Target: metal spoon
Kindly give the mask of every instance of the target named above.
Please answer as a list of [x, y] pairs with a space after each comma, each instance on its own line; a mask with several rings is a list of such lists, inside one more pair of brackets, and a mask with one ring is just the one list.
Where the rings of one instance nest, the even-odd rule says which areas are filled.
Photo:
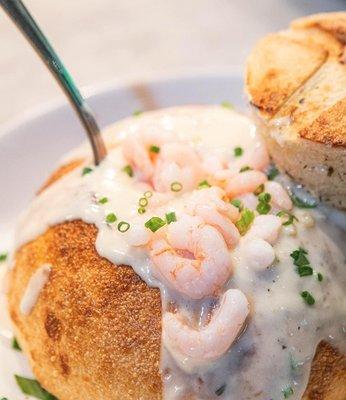
[[94, 157], [95, 164], [98, 165], [106, 155], [106, 149], [100, 133], [100, 130], [98, 126], [91, 110], [83, 98], [68, 72], [47, 39], [24, 5], [21, 0], [0, 0], [0, 4], [39, 55], [59, 84], [73, 107], [86, 131], [88, 137], [90, 141]]

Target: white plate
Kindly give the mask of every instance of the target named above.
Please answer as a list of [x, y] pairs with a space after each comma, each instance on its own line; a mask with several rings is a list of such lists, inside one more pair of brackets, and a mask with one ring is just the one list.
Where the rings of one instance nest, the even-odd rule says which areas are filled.
[[[0, 253], [10, 248], [12, 230], [17, 217], [33, 196], [44, 180], [53, 170], [58, 160], [62, 155], [86, 138], [77, 118], [66, 104], [55, 105], [45, 106], [6, 126], [0, 132]], [[216, 104], [229, 100], [237, 109], [246, 110], [243, 92], [243, 83], [240, 75], [210, 76], [199, 76], [163, 79], [142, 84], [136, 84], [119, 87], [111, 85], [95, 91], [89, 97], [90, 106], [95, 110], [99, 124], [103, 127], [124, 117], [139, 109], [158, 108], [186, 104]], [[14, 374], [32, 376], [24, 356], [20, 353], [11, 349], [11, 333], [3, 320], [6, 309], [3, 293], [0, 302], [0, 399], [5, 396], [10, 400], [22, 400], [26, 397], [21, 394], [14, 380]], [[0, 280], [5, 269], [0, 267]]]

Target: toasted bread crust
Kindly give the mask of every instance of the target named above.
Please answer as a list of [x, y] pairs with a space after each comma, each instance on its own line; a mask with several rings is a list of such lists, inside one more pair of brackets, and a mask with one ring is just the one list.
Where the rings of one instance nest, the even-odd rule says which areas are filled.
[[[272, 34], [261, 40], [249, 56], [246, 74], [246, 87], [250, 101], [257, 109], [260, 116], [267, 125], [264, 134], [270, 154], [281, 170], [286, 172], [296, 181], [303, 184], [310, 192], [325, 202], [341, 209], [346, 209], [346, 66], [345, 62], [346, 24], [346, 12], [319, 14], [293, 21], [289, 30]], [[274, 122], [286, 118], [290, 122], [279, 129], [273, 128]]]
[[[97, 230], [95, 226], [79, 221], [71, 221], [52, 227], [38, 238], [22, 247], [16, 254], [15, 266], [9, 276], [9, 309], [18, 339], [27, 356], [36, 376], [43, 386], [61, 400], [78, 400], [82, 398], [99, 400], [162, 399], [162, 384], [159, 368], [161, 344], [161, 302], [159, 290], [147, 286], [129, 266], [116, 266], [98, 255], [95, 248]], [[346, 396], [346, 358], [328, 344], [323, 341], [317, 349], [308, 386], [303, 400], [344, 400]], [[19, 312], [19, 305], [29, 279], [38, 266], [46, 263], [52, 264], [52, 273], [31, 314], [26, 317]], [[73, 168], [63, 166], [54, 173], [50, 180], [50, 185]], [[80, 161], [75, 163], [76, 168]]]

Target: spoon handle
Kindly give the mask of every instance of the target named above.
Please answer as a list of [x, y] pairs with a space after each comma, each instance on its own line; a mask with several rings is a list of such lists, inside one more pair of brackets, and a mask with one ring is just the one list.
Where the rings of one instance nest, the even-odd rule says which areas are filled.
[[91, 144], [94, 157], [95, 164], [98, 165], [106, 155], [106, 149], [100, 133], [100, 130], [90, 108], [83, 98], [73, 80], [47, 39], [24, 5], [21, 0], [0, 0], [0, 4], [36, 51], [53, 75], [63, 90], [77, 114], [86, 131]]

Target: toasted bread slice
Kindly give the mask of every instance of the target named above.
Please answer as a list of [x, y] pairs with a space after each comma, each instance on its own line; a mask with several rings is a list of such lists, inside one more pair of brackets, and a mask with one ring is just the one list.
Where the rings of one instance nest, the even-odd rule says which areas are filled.
[[346, 12], [320, 14], [293, 21], [289, 30], [269, 35], [259, 42], [249, 57], [246, 74], [246, 88], [250, 101], [258, 110], [260, 116], [265, 122], [264, 134], [272, 157], [280, 169], [286, 172], [296, 181], [303, 184], [306, 188], [323, 201], [341, 209], [346, 209], [346, 73], [345, 54], [346, 32]]

